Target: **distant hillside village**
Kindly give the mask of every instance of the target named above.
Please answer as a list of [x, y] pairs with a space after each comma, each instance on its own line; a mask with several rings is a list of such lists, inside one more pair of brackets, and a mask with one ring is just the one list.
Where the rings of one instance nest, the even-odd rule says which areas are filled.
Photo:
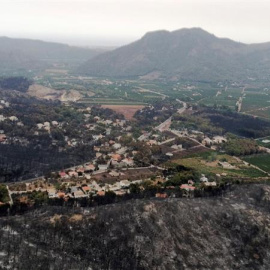
[[[149, 196], [159, 198], [186, 196], [186, 197], [203, 196], [203, 194], [215, 194], [226, 189], [226, 180], [230, 174], [230, 170], [237, 170], [236, 166], [231, 164], [225, 159], [217, 161], [217, 165], [223, 173], [200, 174], [194, 169], [174, 164], [170, 161], [194, 153], [210, 153], [209, 162], [213, 162], [211, 155], [212, 151], [219, 150], [229, 140], [224, 136], [216, 135], [211, 137], [198, 130], [189, 130], [185, 128], [181, 131], [170, 129], [170, 125], [164, 130], [160, 131], [159, 126], [149, 131], [143, 130], [137, 134], [136, 126], [132, 122], [122, 119], [107, 119], [97, 115], [94, 107], [88, 107], [84, 109], [80, 108], [76, 110], [82, 114], [85, 122], [82, 128], [92, 133], [93, 157], [91, 161], [54, 172], [48, 172], [45, 176], [8, 185], [9, 200], [7, 197], [3, 203], [9, 203], [13, 205], [22, 204], [30, 206], [50, 200], [55, 203], [58, 199], [64, 203], [75, 199], [77, 203], [82, 204], [81, 199], [88, 199], [88, 205], [94, 202], [100, 202], [100, 198], [104, 197], [104, 201], [107, 201], [107, 197], [111, 198], [133, 198]], [[51, 134], [55, 129], [64, 130], [65, 123], [54, 120], [36, 124], [33, 130], [34, 136], [39, 136], [40, 132]], [[64, 141], [67, 147], [75, 148], [80, 142], [74, 138], [64, 136]], [[21, 121], [15, 116], [10, 119], [4, 115], [2, 122], [8, 121], [13, 125], [17, 125]], [[1, 144], [7, 145], [11, 142], [10, 138], [3, 138]], [[55, 139], [54, 146], [59, 145]], [[19, 143], [24, 142], [20, 139]]]
[[1, 164], [0, 178], [6, 185], [2, 186], [3, 194], [0, 198], [1, 205], [13, 205], [18, 210], [22, 205], [29, 206], [44, 203], [56, 204], [61, 203], [65, 204], [90, 205], [133, 198], [156, 197], [156, 198], [205, 196], [220, 194], [234, 181], [266, 179], [270, 176], [268, 172], [244, 160], [242, 156], [259, 153], [268, 153], [270, 149], [259, 144], [253, 139], [238, 137], [230, 132], [239, 130], [244, 133], [256, 132], [265, 133], [265, 129], [251, 127], [246, 123], [253, 123], [248, 116], [237, 117], [235, 123], [229, 122], [235, 113], [223, 108], [213, 108], [194, 106], [178, 99], [172, 99], [162, 95], [160, 100], [140, 107], [131, 118], [111, 109], [97, 105], [89, 105], [78, 102], [63, 103], [59, 101], [44, 100], [30, 97], [22, 91], [2, 90], [0, 92], [0, 136]]

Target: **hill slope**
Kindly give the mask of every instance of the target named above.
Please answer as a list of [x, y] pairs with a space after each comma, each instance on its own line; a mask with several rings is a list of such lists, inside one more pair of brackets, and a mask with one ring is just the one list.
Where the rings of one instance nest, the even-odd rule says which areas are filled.
[[70, 62], [80, 64], [88, 59], [90, 59], [95, 56], [104, 51], [105, 50], [93, 49], [89, 49], [77, 47], [73, 47], [65, 44], [55, 43], [36, 40], [24, 39], [16, 39], [5, 37], [0, 37], [0, 71], [28, 70], [31, 69], [31, 70], [42, 69], [47, 67], [51, 64], [56, 62], [61, 63]]
[[[197, 80], [234, 79], [244, 79], [248, 77], [261, 77], [268, 76], [267, 68], [270, 68], [270, 44], [252, 45], [248, 45], [227, 39], [218, 38], [199, 28], [183, 29], [174, 32], [160, 31], [148, 33], [139, 40], [131, 44], [100, 55], [88, 61], [79, 68], [78, 72], [94, 76], [126, 77], [133, 76], [142, 76], [154, 73], [159, 75], [159, 77], [188, 79]], [[260, 73], [265, 70], [265, 73]]]
[[269, 185], [248, 185], [235, 187], [236, 189], [222, 197], [194, 199], [144, 200], [134, 200], [124, 203], [85, 209], [85, 213], [80, 213], [80, 209], [70, 209], [63, 207], [48, 208], [30, 212], [23, 216], [17, 216], [6, 218], [0, 218], [1, 246], [1, 253], [0, 262], [14, 269], [106, 269], [119, 270], [123, 269], [138, 270], [154, 269], [159, 270], [172, 269], [270, 269], [270, 248], [269, 227], [270, 223], [269, 204]]

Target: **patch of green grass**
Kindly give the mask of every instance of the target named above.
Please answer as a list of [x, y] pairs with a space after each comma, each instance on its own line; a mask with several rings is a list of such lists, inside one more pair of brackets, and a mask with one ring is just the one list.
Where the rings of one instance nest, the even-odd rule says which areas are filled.
[[199, 157], [206, 160], [208, 158], [214, 153], [217, 153], [210, 149], [204, 152], [201, 152], [193, 153], [189, 155], [188, 155], [184, 158], [192, 158]]
[[253, 155], [245, 157], [242, 159], [249, 163], [254, 165], [260, 168], [265, 171], [269, 172], [270, 174], [270, 154], [256, 154], [258, 155]]
[[[195, 170], [201, 174], [209, 175], [226, 173], [228, 176], [235, 177], [240, 177], [238, 178], [246, 177], [250, 178], [265, 177], [266, 174], [255, 168], [249, 166], [245, 166], [243, 162], [235, 159], [231, 156], [225, 154], [223, 155], [217, 153], [213, 151], [201, 153], [191, 155], [194, 157], [186, 157], [182, 159], [172, 160], [173, 163], [181, 165]], [[230, 164], [236, 167], [235, 169], [226, 169], [219, 165], [217, 161], [223, 160], [221, 159], [226, 159]], [[213, 154], [216, 162], [212, 162], [211, 157]]]
[[267, 107], [270, 106], [270, 97], [268, 93], [260, 92], [256, 93], [247, 93], [244, 99], [243, 98], [242, 108], [242, 112], [248, 112], [254, 110], [256, 110], [263, 107]]
[[261, 146], [268, 148], [270, 148], [270, 142], [265, 143], [266, 142], [262, 142], [265, 140], [269, 140], [270, 141], [270, 137], [264, 137], [266, 138], [256, 140], [257, 143]]

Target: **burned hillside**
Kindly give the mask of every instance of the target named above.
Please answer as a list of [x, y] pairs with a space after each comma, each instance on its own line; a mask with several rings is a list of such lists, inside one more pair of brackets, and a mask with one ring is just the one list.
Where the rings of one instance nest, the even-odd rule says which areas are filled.
[[43, 208], [29, 212], [22, 216], [1, 217], [0, 222], [0, 230], [1, 234], [0, 249], [1, 269], [54, 269], [179, 269], [269, 269], [270, 262], [269, 241], [270, 216], [269, 211], [270, 189], [268, 185], [256, 185], [236, 186], [223, 197], [214, 197], [189, 199], [185, 198], [160, 200], [134, 200], [121, 204], [115, 204], [93, 208], [75, 209], [60, 207]]

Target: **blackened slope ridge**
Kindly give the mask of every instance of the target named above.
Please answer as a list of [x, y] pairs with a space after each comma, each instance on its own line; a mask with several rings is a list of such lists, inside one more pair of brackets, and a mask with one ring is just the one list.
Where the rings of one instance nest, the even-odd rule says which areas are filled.
[[[13, 265], [14, 269], [61, 269], [65, 270], [74, 269], [110, 269], [114, 270], [127, 269], [154, 269], [161, 270], [170, 269], [174, 270], [185, 269], [270, 269], [270, 242], [269, 233], [270, 223], [269, 200], [269, 185], [249, 185], [240, 186], [221, 197], [199, 198], [195, 199], [139, 200], [134, 200], [122, 203], [90, 208], [78, 220], [74, 222], [74, 209], [48, 207], [42, 210], [30, 212], [26, 215], [0, 219], [2, 261], [16, 257]], [[7, 227], [12, 232], [18, 232], [8, 236]]]
[[[148, 75], [153, 72], [159, 73], [160, 77], [197, 80], [239, 79], [244, 79], [251, 76], [256, 77], [261, 77], [268, 76], [266, 70], [270, 65], [270, 44], [258, 45], [249, 45], [233, 41], [229, 39], [219, 38], [199, 28], [194, 28], [190, 29], [183, 29], [171, 32], [165, 31], [158, 31], [148, 33], [138, 41], [109, 52], [100, 55], [88, 61], [78, 69], [79, 73], [95, 76], [124, 77]], [[261, 73], [262, 70], [266, 72]]]

